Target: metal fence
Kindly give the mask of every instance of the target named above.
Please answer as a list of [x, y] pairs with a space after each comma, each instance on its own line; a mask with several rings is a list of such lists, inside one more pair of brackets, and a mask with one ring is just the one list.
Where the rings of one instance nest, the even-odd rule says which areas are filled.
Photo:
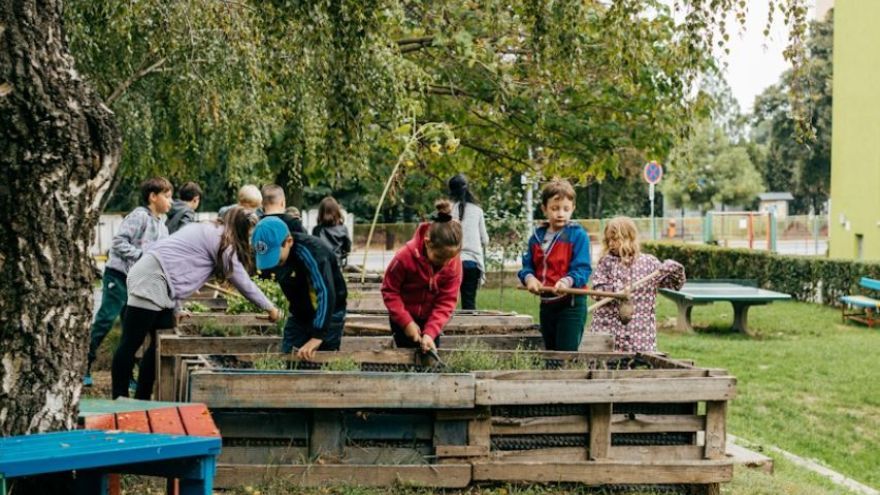
[[[785, 254], [824, 255], [827, 249], [828, 229], [828, 218], [824, 215], [809, 215], [789, 216], [771, 221], [769, 214], [757, 212], [711, 212], [702, 217], [658, 217], [654, 219], [655, 238], [659, 240], [717, 244], [723, 246], [764, 250], [771, 248]], [[414, 234], [417, 223], [376, 224], [370, 251], [395, 251], [404, 245]], [[119, 214], [104, 214], [96, 227], [91, 252], [95, 256], [106, 255], [123, 216]], [[606, 219], [577, 219], [579, 223], [586, 229], [594, 246], [600, 246]], [[352, 231], [353, 251], [363, 251], [371, 224], [353, 224]], [[643, 240], [651, 239], [651, 218], [633, 218]], [[197, 215], [200, 222], [217, 217], [215, 212], [203, 212]], [[524, 223], [521, 230], [525, 238], [526, 227]]]

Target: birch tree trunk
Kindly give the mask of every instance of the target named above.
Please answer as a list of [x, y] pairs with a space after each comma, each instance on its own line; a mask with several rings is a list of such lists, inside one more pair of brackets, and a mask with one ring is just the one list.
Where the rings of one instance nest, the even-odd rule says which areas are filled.
[[121, 139], [113, 115], [77, 72], [65, 36], [61, 0], [4, 0], [0, 2], [0, 215], [0, 416], [0, 436], [72, 428], [75, 424], [92, 311], [92, 275], [89, 248], [103, 197], [108, 193], [120, 159]]

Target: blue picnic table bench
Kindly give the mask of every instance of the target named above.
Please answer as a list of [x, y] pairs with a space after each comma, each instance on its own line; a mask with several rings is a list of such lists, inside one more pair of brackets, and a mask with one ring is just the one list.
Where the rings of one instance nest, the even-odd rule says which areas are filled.
[[728, 280], [708, 279], [687, 281], [680, 290], [666, 289], [660, 289], [661, 293], [675, 302], [678, 308], [677, 329], [683, 331], [692, 331], [691, 318], [691, 311], [694, 306], [710, 304], [716, 302], [729, 302], [733, 305], [734, 315], [733, 330], [744, 333], [748, 333], [748, 311], [751, 306], [764, 305], [777, 301], [791, 299], [791, 295], [759, 288], [754, 280]]
[[76, 471], [74, 490], [77, 494], [106, 494], [108, 488], [107, 473], [126, 473], [179, 479], [180, 493], [184, 495], [211, 495], [217, 455], [221, 448], [221, 439], [217, 437], [198, 437], [163, 434], [92, 430], [77, 430], [0, 438], [0, 495], [6, 495], [7, 480], [15, 478]]

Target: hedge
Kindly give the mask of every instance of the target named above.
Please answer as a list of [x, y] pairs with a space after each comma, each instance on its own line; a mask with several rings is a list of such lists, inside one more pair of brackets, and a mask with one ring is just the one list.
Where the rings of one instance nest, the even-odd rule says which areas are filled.
[[684, 264], [688, 279], [755, 279], [760, 287], [789, 294], [797, 300], [837, 305], [841, 296], [865, 292], [858, 287], [859, 279], [864, 276], [880, 280], [880, 263], [828, 259], [819, 257], [782, 255], [745, 249], [734, 249], [711, 246], [660, 242], [647, 242], [642, 245], [644, 251], [655, 255], [660, 259], [674, 259]]

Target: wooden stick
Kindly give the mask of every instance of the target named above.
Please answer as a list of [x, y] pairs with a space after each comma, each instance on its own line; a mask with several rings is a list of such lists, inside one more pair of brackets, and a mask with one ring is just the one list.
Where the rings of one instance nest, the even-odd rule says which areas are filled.
[[209, 283], [205, 283], [204, 286], [208, 288], [224, 294], [225, 295], [231, 296], [235, 297], [240, 295], [238, 293], [214, 284]]
[[[625, 292], [627, 293], [627, 297], [629, 297], [629, 292], [649, 282], [662, 273], [659, 269], [653, 272], [645, 277], [637, 281], [630, 286]], [[612, 298], [606, 298], [594, 304], [587, 309], [588, 313], [594, 311], [600, 307], [610, 303], [615, 299]]]
[[[589, 289], [569, 288], [562, 288], [542, 287], [540, 292], [577, 295], [584, 295], [596, 297], [603, 297], [615, 299], [625, 299], [629, 296], [623, 292], [616, 292], [598, 291]], [[528, 290], [525, 286], [518, 286], [518, 290]]]

